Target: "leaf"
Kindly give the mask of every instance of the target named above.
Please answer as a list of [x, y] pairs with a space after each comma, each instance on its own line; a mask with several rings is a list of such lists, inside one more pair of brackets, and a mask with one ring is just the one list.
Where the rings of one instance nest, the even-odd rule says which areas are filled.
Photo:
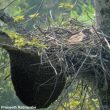
[[18, 16], [14, 17], [14, 22], [18, 22], [24, 20], [24, 16]]
[[73, 5], [70, 3], [61, 3], [59, 4], [59, 8], [71, 9], [70, 10], [73, 8]]
[[29, 16], [30, 19], [34, 19], [34, 18], [38, 17], [39, 13], [35, 13], [30, 15]]
[[40, 49], [43, 48], [47, 48], [46, 45], [40, 43], [39, 39], [35, 38], [32, 38], [31, 40], [26, 43], [30, 46], [34, 46]]

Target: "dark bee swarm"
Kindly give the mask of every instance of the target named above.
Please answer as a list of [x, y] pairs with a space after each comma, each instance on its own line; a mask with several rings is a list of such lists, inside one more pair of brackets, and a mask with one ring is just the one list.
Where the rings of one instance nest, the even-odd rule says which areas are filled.
[[53, 68], [48, 64], [41, 65], [40, 62], [40, 56], [36, 55], [37, 54], [32, 54], [28, 53], [18, 50], [10, 49], [6, 49], [8, 52], [10, 56], [11, 72], [11, 76], [12, 82], [14, 86], [14, 88], [16, 92], [16, 94], [23, 103], [28, 106], [36, 106], [36, 108], [45, 108], [49, 106], [50, 104], [56, 100], [62, 91], [65, 85], [65, 79], [63, 73], [59, 74], [61, 75], [56, 75]]

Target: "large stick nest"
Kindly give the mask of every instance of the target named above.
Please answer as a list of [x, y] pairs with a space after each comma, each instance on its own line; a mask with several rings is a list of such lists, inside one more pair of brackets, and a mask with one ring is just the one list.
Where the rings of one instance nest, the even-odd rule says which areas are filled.
[[[4, 48], [9, 52], [11, 61], [12, 79], [16, 93], [21, 100], [27, 105], [36, 105], [37, 108], [47, 107], [48, 105], [57, 99], [61, 92], [64, 88], [66, 79], [67, 79], [66, 86], [67, 89], [68, 83], [72, 83], [75, 79], [79, 78], [91, 82], [95, 84], [95, 88], [102, 88], [104, 87], [108, 88], [109, 77], [110, 73], [110, 45], [108, 41], [108, 36], [100, 32], [97, 32], [94, 27], [86, 28], [78, 28], [82, 26], [73, 28], [71, 25], [68, 29], [67, 29], [60, 27], [50, 27], [46, 30], [43, 30], [39, 27], [32, 32], [27, 33], [22, 35], [27, 39], [25, 40], [29, 40], [34, 37], [34, 38], [38, 38], [41, 42], [41, 44], [46, 44], [46, 48], [39, 49], [33, 46], [30, 47], [26, 45], [24, 47], [20, 48], [4, 44], [1, 46]], [[33, 82], [30, 81], [28, 85], [29, 85], [29, 86], [24, 89], [20, 86], [23, 84], [17, 82], [22, 79], [21, 78], [22, 74], [20, 76], [18, 80], [18, 76], [14, 76], [15, 72], [19, 72], [18, 68], [18, 66], [20, 70], [22, 66], [23, 68], [21, 69], [25, 70], [26, 74], [35, 73], [35, 74], [27, 76], [28, 77], [32, 77], [32, 79], [34, 78]], [[27, 99], [27, 94], [21, 94], [25, 89], [30, 90], [32, 86], [31, 84], [38, 83], [38, 81], [40, 86], [42, 85], [45, 87], [38, 93], [42, 93], [35, 96], [39, 99], [38, 100], [37, 102], [35, 98], [33, 101], [33, 98], [38, 91], [39, 90], [33, 91], [29, 91], [30, 93], [33, 92], [34, 96], [31, 96]], [[30, 70], [30, 67], [27, 67], [31, 64], [33, 65]], [[35, 89], [38, 89], [38, 85], [36, 84], [37, 86]], [[40, 68], [39, 72], [37, 69], [40, 67]], [[26, 82], [24, 81], [24, 88]], [[26, 75], [23, 80], [21, 81], [25, 80]], [[71, 78], [67, 77], [69, 76], [73, 77]], [[30, 102], [28, 101], [27, 100], [30, 100]], [[32, 61], [31, 63], [29, 62]], [[37, 66], [40, 65], [39, 67]], [[37, 73], [35, 72], [38, 71]]]
[[[52, 27], [47, 30], [43, 30], [38, 27], [38, 31], [30, 32], [32, 33], [28, 34], [28, 37], [35, 37], [39, 39], [40, 39], [41, 43], [47, 45], [47, 48], [45, 49], [41, 49], [40, 53], [39, 53], [41, 57], [41, 63], [45, 62], [49, 62], [52, 67], [55, 71], [56, 68], [54, 68], [57, 64], [64, 69], [60, 70], [67, 74], [65, 75], [70, 75], [70, 74], [76, 77], [81, 73], [85, 73], [90, 74], [90, 72], [92, 76], [99, 71], [100, 72], [102, 72], [102, 74], [109, 74], [109, 66], [110, 54], [110, 50], [109, 37], [106, 35], [100, 32], [96, 31], [96, 30], [93, 26], [89, 28], [81, 28], [81, 26], [77, 27], [76, 25], [77, 28], [75, 28], [69, 27], [68, 29], [56, 27]], [[24, 47], [24, 49], [28, 48], [32, 51], [35, 52], [39, 49], [32, 47]], [[55, 61], [54, 63], [52, 62]], [[95, 71], [98, 70], [97, 72]]]

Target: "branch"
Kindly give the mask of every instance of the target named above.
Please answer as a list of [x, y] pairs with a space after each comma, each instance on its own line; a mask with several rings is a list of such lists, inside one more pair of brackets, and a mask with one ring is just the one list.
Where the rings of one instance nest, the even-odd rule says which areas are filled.
[[0, 46], [3, 44], [11, 44], [12, 42], [12, 41], [8, 35], [4, 32], [0, 31]]
[[20, 34], [26, 34], [24, 33], [28, 32], [28, 30], [24, 29], [22, 25], [19, 23], [14, 21], [13, 17], [11, 17], [3, 11], [5, 10], [3, 9], [1, 10], [0, 11], [0, 20], [3, 21], [6, 25], [7, 23], [8, 28], [15, 29], [16, 32]]

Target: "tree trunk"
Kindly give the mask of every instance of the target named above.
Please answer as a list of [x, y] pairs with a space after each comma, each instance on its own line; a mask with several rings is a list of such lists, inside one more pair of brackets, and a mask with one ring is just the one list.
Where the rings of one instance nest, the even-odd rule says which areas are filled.
[[[96, 18], [96, 28], [100, 31], [101, 31], [105, 34], [109, 36], [108, 38], [107, 36], [107, 39], [110, 43], [110, 0], [95, 0], [95, 4]], [[104, 87], [104, 81], [100, 80], [98, 83], [99, 87], [98, 90], [98, 94], [100, 101], [100, 109], [103, 110], [110, 110], [110, 79], [108, 76], [107, 80], [108, 86], [106, 87]], [[101, 52], [105, 54], [107, 54], [103, 52], [105, 51]], [[110, 57], [109, 55], [108, 57]], [[109, 66], [108, 68], [110, 68]]]
[[95, 4], [96, 16], [96, 25], [97, 29], [102, 30], [105, 34], [110, 35], [110, 0], [95, 0]]

